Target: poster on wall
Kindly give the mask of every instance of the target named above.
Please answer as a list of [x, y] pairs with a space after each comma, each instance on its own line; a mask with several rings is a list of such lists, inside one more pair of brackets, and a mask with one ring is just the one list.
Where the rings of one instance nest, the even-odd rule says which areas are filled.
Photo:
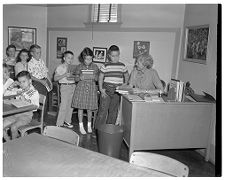
[[204, 25], [202, 26], [195, 26], [187, 27], [185, 30], [185, 46], [184, 59], [185, 61], [189, 61], [197, 63], [206, 64], [207, 56], [208, 34], [209, 36], [209, 27], [208, 25]]
[[21, 27], [9, 26], [8, 29], [8, 45], [12, 44], [16, 46], [16, 50], [19, 51], [22, 49], [29, 49], [32, 44], [36, 44], [36, 38], [37, 40], [36, 33], [36, 28], [25, 27]]
[[63, 53], [67, 50], [67, 38], [63, 37], [57, 37], [57, 57], [58, 59], [62, 58]]
[[150, 44], [150, 42], [148, 41], [134, 41], [134, 47], [133, 54], [133, 58], [136, 58], [141, 55], [145, 55], [149, 54]]

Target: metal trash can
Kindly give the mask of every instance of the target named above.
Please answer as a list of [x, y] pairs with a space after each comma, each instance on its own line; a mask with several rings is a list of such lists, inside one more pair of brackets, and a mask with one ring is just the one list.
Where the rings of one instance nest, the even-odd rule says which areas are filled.
[[98, 148], [99, 152], [112, 157], [119, 158], [121, 146], [123, 138], [123, 128], [122, 126], [118, 126], [111, 124], [102, 124], [104, 125], [100, 125], [97, 129], [98, 139]]

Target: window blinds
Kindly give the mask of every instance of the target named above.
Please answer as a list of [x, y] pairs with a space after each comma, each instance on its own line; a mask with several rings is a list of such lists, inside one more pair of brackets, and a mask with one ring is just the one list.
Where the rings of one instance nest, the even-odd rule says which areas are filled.
[[92, 22], [108, 23], [109, 22], [118, 22], [118, 5], [116, 4], [93, 4], [92, 7], [92, 14], [91, 12], [92, 17], [91, 18]]

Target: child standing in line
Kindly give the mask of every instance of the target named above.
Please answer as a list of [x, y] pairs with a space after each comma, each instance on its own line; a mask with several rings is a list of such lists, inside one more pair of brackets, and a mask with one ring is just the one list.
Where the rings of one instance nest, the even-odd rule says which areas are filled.
[[4, 60], [3, 58], [3, 63], [7, 64], [9, 66], [10, 78], [13, 79], [15, 78], [15, 72], [14, 68], [16, 63], [16, 56], [15, 58], [16, 50], [16, 46], [12, 44], [10, 45], [6, 48], [6, 54], [7, 56]]
[[[88, 133], [92, 133], [91, 123], [92, 111], [98, 109], [97, 91], [96, 82], [98, 79], [98, 74], [99, 70], [97, 65], [92, 62], [93, 58], [93, 53], [91, 49], [89, 48], [85, 48], [81, 53], [79, 58], [81, 63], [77, 66], [76, 71], [76, 77], [75, 79], [78, 83], [74, 93], [72, 105], [72, 107], [77, 108], [78, 108], [79, 127], [81, 134], [86, 134], [86, 132], [83, 125], [83, 110], [87, 110], [88, 118]], [[86, 74], [89, 73], [89, 75]]]
[[[21, 100], [26, 101], [34, 105], [38, 108], [39, 106], [39, 94], [37, 90], [33, 87], [31, 77], [28, 71], [21, 71], [17, 76], [17, 78], [20, 84], [20, 86], [22, 90], [21, 94], [16, 98]], [[17, 138], [18, 134], [18, 128], [25, 125], [29, 124], [31, 122], [33, 114], [33, 111], [29, 111], [27, 112], [21, 113], [10, 116], [4, 117], [3, 122], [3, 133], [5, 141], [10, 140], [10, 138], [5, 131], [5, 127], [6, 128], [10, 127], [12, 139], [13, 139]]]
[[[110, 61], [106, 63], [100, 68], [99, 83], [99, 89], [101, 93], [99, 110], [98, 111], [97, 119], [95, 124], [95, 128], [98, 128], [99, 125], [106, 124], [115, 124], [117, 118], [119, 105], [120, 101], [120, 96], [116, 91], [115, 93], [116, 88], [124, 83], [127, 84], [129, 76], [128, 71], [126, 67], [123, 63], [119, 62], [119, 58], [120, 52], [119, 47], [115, 45], [113, 45], [109, 48], [108, 53], [109, 59]], [[107, 116], [107, 120], [106, 119]]]
[[59, 81], [60, 87], [61, 101], [58, 116], [56, 124], [58, 126], [64, 126], [66, 127], [71, 128], [74, 126], [71, 124], [71, 120], [73, 109], [71, 106], [72, 100], [73, 95], [75, 87], [75, 81], [73, 78], [69, 78], [71, 77], [71, 75], [69, 71], [69, 67], [72, 62], [74, 57], [73, 52], [69, 51], [65, 51], [63, 54], [63, 60], [64, 62], [57, 67], [55, 72], [54, 79], [55, 81]]

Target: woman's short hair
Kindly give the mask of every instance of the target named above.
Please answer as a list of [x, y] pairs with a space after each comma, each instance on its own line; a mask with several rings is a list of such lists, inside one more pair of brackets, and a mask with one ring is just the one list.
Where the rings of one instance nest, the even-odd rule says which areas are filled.
[[139, 57], [138, 55], [137, 61], [142, 61], [143, 65], [148, 69], [151, 69], [153, 65], [153, 57], [150, 55], [140, 55]]

